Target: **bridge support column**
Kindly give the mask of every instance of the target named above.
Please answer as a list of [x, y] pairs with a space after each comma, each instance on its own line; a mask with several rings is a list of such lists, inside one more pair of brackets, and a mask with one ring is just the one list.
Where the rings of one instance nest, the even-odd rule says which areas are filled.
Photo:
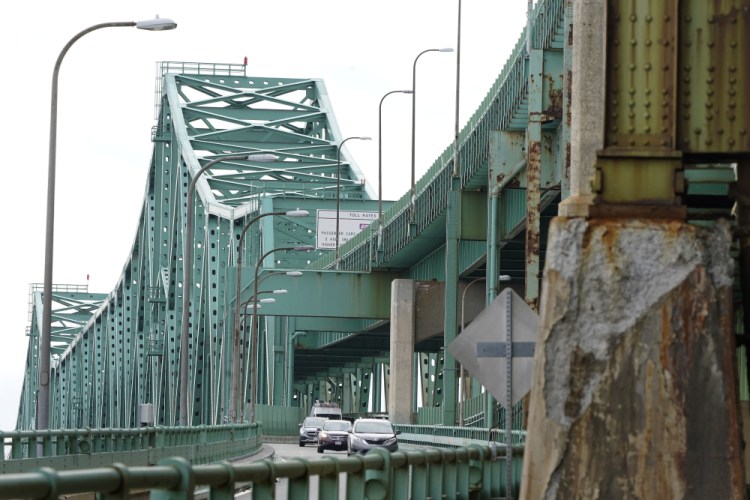
[[393, 423], [412, 424], [412, 414], [414, 410], [413, 391], [413, 370], [416, 306], [416, 281], [404, 279], [397, 279], [392, 281], [391, 290], [391, 321], [390, 344], [390, 372], [388, 394], [388, 414]]
[[523, 473], [521, 498], [745, 498], [742, 465], [732, 308], [733, 261], [730, 255], [731, 235], [726, 223], [706, 229], [676, 221], [555, 218], [551, 224], [543, 285], [540, 341], [537, 345]]

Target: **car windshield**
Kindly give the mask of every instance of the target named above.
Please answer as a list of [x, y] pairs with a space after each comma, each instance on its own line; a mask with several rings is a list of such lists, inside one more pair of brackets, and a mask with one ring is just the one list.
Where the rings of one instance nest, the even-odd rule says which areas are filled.
[[359, 422], [355, 424], [355, 431], [359, 433], [367, 433], [388, 434], [392, 434], [394, 433], [392, 428], [390, 422], [386, 421], [369, 421], [365, 422]]
[[309, 417], [305, 419], [303, 423], [303, 427], [322, 427], [326, 419], [313, 417]]
[[351, 429], [351, 423], [347, 421], [343, 420], [329, 420], [323, 425], [323, 430], [334, 431], [347, 431]]

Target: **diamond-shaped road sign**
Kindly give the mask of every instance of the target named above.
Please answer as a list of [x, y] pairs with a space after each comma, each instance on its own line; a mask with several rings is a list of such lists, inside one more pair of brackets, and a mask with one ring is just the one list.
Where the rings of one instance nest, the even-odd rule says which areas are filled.
[[517, 403], [531, 389], [535, 345], [538, 336], [539, 320], [538, 316], [525, 302], [521, 297], [510, 288], [506, 289], [469, 324], [448, 347], [448, 352], [454, 356], [472, 376], [476, 378], [496, 399], [501, 405], [506, 406], [508, 381], [507, 372], [508, 340], [511, 346], [511, 369], [510, 373], [511, 405]]

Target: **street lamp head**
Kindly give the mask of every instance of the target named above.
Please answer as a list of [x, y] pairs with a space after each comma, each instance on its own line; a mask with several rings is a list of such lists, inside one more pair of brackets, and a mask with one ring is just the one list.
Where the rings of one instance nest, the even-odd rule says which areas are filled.
[[309, 211], [305, 210], [301, 210], [297, 209], [299, 210], [291, 210], [286, 212], [285, 215], [291, 217], [302, 217], [307, 216], [309, 215]]
[[273, 292], [271, 293], [275, 294], [287, 294], [288, 292], [288, 290], [284, 289], [279, 289], [271, 291]]
[[301, 246], [296, 246], [292, 249], [295, 251], [310, 251], [314, 249], [314, 246], [310, 245], [299, 245]]
[[249, 154], [246, 159], [250, 161], [263, 162], [272, 162], [277, 160], [280, 158], [276, 155], [271, 153], [259, 153], [255, 154]]
[[151, 31], [162, 31], [176, 29], [178, 24], [172, 20], [168, 18], [161, 18], [157, 15], [154, 19], [136, 22], [136, 28]]
[[268, 304], [277, 302], [275, 298], [263, 298], [258, 301], [259, 304], [264, 304], [262, 303]]
[[285, 274], [288, 276], [293, 277], [297, 277], [302, 276], [303, 273], [300, 271], [287, 271]]
[[452, 48], [442, 48], [437, 50], [440, 52], [452, 52], [455, 50]]
[[498, 281], [511, 281], [511, 279], [512, 279], [510, 275], [499, 275], [498, 279], [500, 280]]

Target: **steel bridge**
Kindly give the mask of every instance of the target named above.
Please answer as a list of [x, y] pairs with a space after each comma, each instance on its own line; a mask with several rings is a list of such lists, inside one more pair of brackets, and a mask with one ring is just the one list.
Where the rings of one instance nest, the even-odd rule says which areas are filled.
[[[255, 429], [255, 411], [267, 435], [275, 425], [287, 433], [315, 400], [339, 401], [346, 415], [385, 413], [415, 436], [432, 432], [408, 428], [500, 428], [512, 418], [471, 376], [465, 378], [447, 347], [472, 320], [507, 287], [515, 290], [535, 312], [539, 309], [549, 225], [561, 202], [578, 193], [571, 163], [574, 0], [540, 0], [509, 59], [479, 108], [414, 187], [397, 201], [380, 202], [345, 147], [322, 80], [248, 76], [243, 65], [179, 62], [159, 63], [157, 121], [152, 132], [153, 152], [137, 235], [119, 281], [109, 293], [92, 293], [78, 286], [54, 287], [49, 428], [89, 430], [158, 428], [201, 432], [190, 438], [206, 444], [205, 429]], [[648, 168], [637, 170], [638, 182], [617, 176], [607, 164], [598, 170], [592, 193], [602, 199], [605, 213], [619, 217], [645, 217], [664, 188], [677, 193], [662, 210], [697, 226], [713, 226], [720, 218], [736, 225], [734, 188], [739, 164], [750, 149], [747, 133], [748, 98], [735, 82], [747, 72], [747, 43], [729, 63], [735, 72], [716, 93], [734, 90], [716, 148], [671, 164], [676, 178], [665, 181]], [[41, 287], [32, 289], [28, 357], [14, 443], [25, 446], [15, 458], [36, 458], [29, 466], [45, 465], [42, 451], [62, 446], [63, 439], [35, 434], [42, 300]], [[618, 76], [619, 65], [607, 66], [609, 135], [617, 136], [621, 118], [616, 95], [630, 93], [630, 112], [649, 113], [648, 82]], [[696, 0], [683, 7], [707, 31], [713, 19], [739, 19], [739, 40], [748, 42], [748, 5], [740, 0], [704, 4]], [[407, 368], [394, 350], [394, 322], [405, 321], [395, 310], [395, 282], [413, 284], [410, 320], [414, 340], [406, 349]], [[696, 119], [711, 120], [711, 91], [692, 98], [693, 119], [655, 104], [653, 114], [669, 114], [686, 132]], [[644, 145], [645, 131], [632, 144], [622, 144], [624, 162], [667, 156]], [[711, 52], [697, 49], [696, 72], [712, 73]], [[151, 447], [156, 438], [109, 437], [103, 441]], [[626, 2], [610, 2], [609, 30], [616, 30]], [[490, 456], [478, 448], [447, 460], [470, 463]], [[645, 0], [632, 7], [634, 16], [653, 9]], [[261, 468], [244, 477], [265, 481], [269, 476]], [[392, 459], [377, 456], [357, 473]], [[405, 408], [394, 410], [394, 401], [410, 392]], [[741, 306], [731, 320], [743, 334]], [[742, 304], [739, 273], [735, 285], [735, 304]], [[740, 378], [742, 400], [748, 400], [745, 375]], [[467, 444], [454, 430], [448, 444]], [[745, 374], [744, 346], [736, 358]], [[193, 463], [216, 461], [215, 451]], [[632, 194], [644, 189], [650, 193], [646, 201]], [[218, 448], [235, 440], [218, 436]], [[514, 431], [524, 429], [523, 418], [514, 421]], [[245, 449], [258, 447], [257, 432]], [[516, 416], [524, 414], [524, 401], [515, 407]], [[606, 47], [617, 51], [613, 37]], [[189, 317], [185, 339], [183, 317]]]

